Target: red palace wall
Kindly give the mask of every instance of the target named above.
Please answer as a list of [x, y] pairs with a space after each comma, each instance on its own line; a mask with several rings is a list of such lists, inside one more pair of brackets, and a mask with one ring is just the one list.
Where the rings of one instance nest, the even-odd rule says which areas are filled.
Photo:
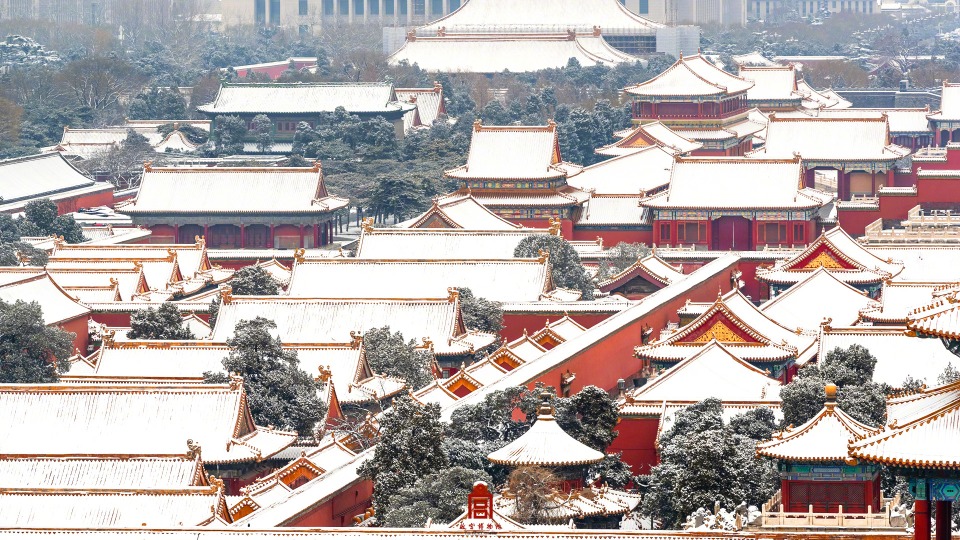
[[[510, 342], [522, 336], [525, 328], [529, 333], [533, 333], [545, 327], [548, 321], [554, 322], [563, 317], [564, 313], [541, 313], [537, 314], [525, 313], [512, 314], [504, 312], [504, 328], [499, 334]], [[585, 314], [573, 313], [568, 316], [586, 328], [591, 327], [615, 314], [613, 313], [589, 313]]]
[[89, 340], [89, 335], [88, 322], [91, 316], [84, 316], [56, 325], [65, 331], [77, 334], [73, 341], [73, 346], [75, 350], [80, 350], [83, 354], [87, 354], [87, 347]]
[[[58, 214], [62, 214], [74, 212], [81, 208], [87, 208], [101, 206], [113, 206], [115, 202], [113, 194], [113, 186], [107, 185], [100, 191], [84, 193], [76, 196], [66, 196], [60, 199], [55, 195], [49, 198], [56, 204], [58, 210]], [[11, 208], [6, 212], [11, 213], [21, 212], [29, 200], [25, 200], [22, 205], [15, 208]]]
[[659, 422], [659, 418], [621, 418], [617, 426], [618, 436], [608, 448], [606, 453], [622, 453], [621, 459], [626, 463], [630, 464], [634, 474], [648, 474], [652, 466], [660, 463], [655, 443]]
[[91, 315], [91, 319], [98, 323], [106, 325], [110, 327], [129, 327], [130, 323], [131, 313], [127, 312], [93, 312]]
[[284, 526], [297, 527], [309, 526], [318, 527], [330, 527], [351, 526], [355, 515], [361, 514], [370, 507], [373, 490], [373, 485], [370, 480], [363, 478], [358, 478], [356, 482], [346, 487], [332, 497], [306, 513], [295, 518], [284, 524]]
[[[241, 78], [247, 77], [249, 73], [256, 73], [266, 75], [272, 80], [276, 80], [286, 71], [290, 68], [290, 64], [286, 62], [277, 65], [263, 66], [254, 67], [254, 68], [236, 70], [237, 76]], [[313, 61], [308, 62], [294, 61], [293, 66], [294, 70], [299, 70], [305, 67], [313, 66], [317, 63]]]

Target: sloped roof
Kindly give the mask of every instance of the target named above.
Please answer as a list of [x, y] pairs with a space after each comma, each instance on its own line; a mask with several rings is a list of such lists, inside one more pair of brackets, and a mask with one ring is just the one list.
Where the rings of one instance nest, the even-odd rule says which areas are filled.
[[640, 226], [644, 225], [652, 226], [653, 216], [649, 209], [640, 203], [645, 199], [639, 195], [593, 195], [584, 205], [579, 218], [576, 223], [580, 226]]
[[431, 208], [415, 218], [404, 222], [403, 226], [407, 228], [439, 228], [435, 221], [439, 221], [451, 228], [487, 231], [520, 229], [521, 227], [502, 218], [488, 209], [477, 201], [470, 193], [455, 192], [434, 199]]
[[770, 268], [757, 268], [757, 279], [766, 282], [790, 284], [799, 282], [820, 267], [826, 268], [837, 278], [847, 284], [877, 283], [897, 275], [904, 269], [903, 265], [892, 260], [884, 260], [862, 246], [838, 226], [824, 232], [803, 251], [784, 262], [777, 264]]
[[809, 188], [802, 185], [803, 169], [799, 159], [779, 160], [761, 160], [742, 158], [689, 158], [677, 157], [672, 172], [668, 189], [644, 200], [643, 205], [658, 209], [679, 208], [740, 209], [782, 209], [799, 210], [819, 208], [833, 199], [832, 195]]
[[581, 205], [590, 198], [590, 194], [570, 186], [564, 186], [558, 189], [545, 191], [529, 192], [521, 190], [502, 191], [496, 190], [486, 190], [482, 192], [477, 192], [475, 196], [480, 203], [491, 208], [538, 207], [569, 207]]
[[806, 81], [801, 79], [797, 81], [798, 91], [805, 98], [801, 105], [808, 108], [841, 109], [852, 107], [852, 103], [846, 100], [830, 89], [818, 91], [811, 87]]
[[605, 454], [578, 441], [564, 431], [555, 420], [553, 407], [544, 404], [540, 409], [537, 419], [528, 431], [510, 443], [488, 455], [488, 460], [496, 464], [515, 467], [529, 465], [552, 467], [583, 465], [597, 463], [604, 459]]
[[167, 489], [172, 490], [207, 485], [206, 474], [199, 456], [193, 458], [182, 456], [37, 456], [0, 459], [0, 489]]
[[807, 161], [895, 161], [909, 154], [911, 150], [891, 143], [889, 126], [886, 117], [874, 118], [849, 118], [831, 117], [803, 118], [784, 118], [771, 113], [767, 127], [765, 146], [749, 154], [753, 157], [768, 158], [792, 158], [795, 154]]
[[663, 25], [644, 18], [631, 12], [615, 0], [559, 0], [531, 0], [520, 3], [509, 0], [483, 0], [473, 3], [466, 3], [450, 14], [418, 28], [419, 35], [435, 35], [441, 31], [448, 33], [518, 33], [522, 34], [550, 32], [555, 33], [565, 33], [570, 30], [583, 34], [591, 34], [596, 26], [609, 34], [647, 34]]
[[861, 310], [880, 305], [869, 297], [864, 292], [841, 281], [825, 268], [819, 267], [804, 279], [760, 307], [760, 311], [787, 327], [799, 328], [815, 331], [824, 319], [829, 319], [834, 324], [845, 326], [857, 323]]
[[739, 93], [754, 87], [753, 82], [726, 72], [716, 66], [702, 55], [698, 54], [691, 56], [681, 56], [674, 65], [650, 80], [625, 88], [625, 92], [630, 95], [655, 97], [668, 96], [716, 96]]
[[865, 308], [860, 311], [863, 319], [879, 323], [889, 323], [905, 324], [910, 311], [918, 307], [929, 305], [933, 298], [934, 292], [940, 285], [932, 283], [897, 282], [885, 282], [882, 286], [880, 296], [880, 305]]
[[960, 338], [960, 303], [958, 303], [957, 293], [953, 293], [938, 298], [931, 303], [915, 308], [908, 313], [906, 322], [907, 328], [914, 331], [927, 336], [933, 336], [953, 340]]
[[386, 299], [329, 299], [264, 296], [237, 296], [221, 306], [211, 339], [215, 341], [224, 341], [232, 336], [239, 321], [252, 319], [259, 316], [272, 320], [277, 324], [276, 333], [285, 344], [346, 342], [352, 340], [351, 332], [361, 334], [369, 330], [389, 326], [392, 332], [400, 332], [406, 340], [430, 340], [437, 355], [454, 355], [471, 353], [496, 341], [493, 335], [477, 332], [469, 332], [464, 328], [460, 313], [460, 306], [456, 294], [448, 298], [408, 300]]
[[450, 288], [466, 287], [471, 289], [474, 295], [488, 300], [504, 302], [536, 301], [553, 288], [548, 260], [529, 259], [461, 260], [387, 260], [339, 258], [335, 259], [310, 259], [295, 263], [287, 295], [294, 297], [337, 298], [436, 298], [445, 296]]
[[647, 256], [639, 259], [634, 263], [617, 274], [599, 282], [597, 286], [601, 291], [608, 292], [622, 285], [637, 276], [641, 276], [650, 281], [665, 286], [687, 277], [682, 273], [682, 265], [678, 267], [670, 264], [658, 257], [654, 252]]
[[816, 463], [845, 461], [848, 457], [848, 444], [872, 432], [873, 428], [859, 422], [837, 407], [835, 401], [828, 401], [816, 416], [800, 426], [776, 433], [773, 439], [756, 443], [756, 454], [790, 462], [809, 462]]
[[893, 260], [903, 265], [903, 270], [893, 277], [893, 281], [941, 283], [951, 283], [960, 281], [960, 251], [953, 246], [947, 245], [917, 245], [915, 246], [866, 246], [866, 250], [882, 260]]
[[[427, 126], [431, 126], [439, 115], [445, 111], [442, 85], [435, 83], [434, 87], [428, 88], [412, 88], [396, 89], [395, 92], [398, 100], [405, 102], [416, 104], [416, 110], [408, 112], [404, 117], [405, 121], [405, 128], [408, 129], [417, 125]], [[415, 117], [417, 121], [415, 125], [411, 121], [411, 125], [407, 126], [407, 119]]]
[[800, 100], [801, 96], [797, 90], [796, 72], [793, 65], [787, 66], [775, 66], [753, 67], [742, 66], [739, 71], [739, 76], [756, 84], [747, 91], [747, 99], [759, 101], [787, 101]]
[[134, 263], [163, 262], [176, 262], [185, 277], [191, 277], [212, 267], [207, 257], [205, 245], [202, 239], [193, 244], [122, 244], [101, 246], [57, 244], [50, 256], [51, 265], [61, 269], [71, 268], [112, 269], [129, 269], [136, 267]]
[[501, 73], [505, 71], [519, 73], [564, 68], [572, 58], [584, 67], [609, 66], [627, 62], [637, 62], [637, 58], [611, 47], [601, 36], [585, 35], [571, 36], [565, 33], [545, 34], [447, 34], [443, 36], [408, 38], [404, 45], [388, 57], [388, 64], [397, 65], [404, 62], [415, 65], [428, 72], [461, 73]]
[[836, 348], [845, 349], [853, 345], [859, 345], [867, 349], [877, 360], [874, 370], [873, 378], [875, 382], [887, 384], [894, 388], [900, 388], [908, 376], [924, 382], [928, 385], [935, 384], [938, 377], [950, 363], [957, 364], [957, 357], [950, 353], [939, 340], [922, 338], [907, 332], [904, 326], [874, 326], [834, 327], [828, 325], [820, 328], [818, 339], [818, 357], [822, 359], [829, 352]]
[[366, 259], [432, 259], [455, 260], [478, 259], [513, 259], [516, 247], [525, 237], [541, 234], [550, 234], [549, 229], [479, 230], [444, 229], [374, 229], [362, 233], [356, 251], [357, 258]]
[[638, 358], [656, 361], [678, 362], [687, 358], [714, 339], [722, 343], [737, 357], [753, 362], [781, 361], [802, 355], [815, 344], [815, 336], [796, 332], [781, 325], [760, 311], [738, 290], [732, 290], [726, 294], [719, 296], [712, 306], [690, 323], [663, 339], [635, 348], [635, 354]]
[[470, 147], [466, 164], [445, 172], [446, 176], [458, 179], [517, 179], [540, 180], [565, 178], [568, 172], [559, 166], [561, 159], [555, 123], [551, 122], [545, 126], [483, 126], [479, 120], [474, 123]]
[[8, 455], [112, 455], [183, 454], [187, 450], [185, 440], [192, 439], [202, 446], [204, 461], [210, 463], [250, 462], [265, 459], [294, 442], [297, 435], [254, 426], [241, 385], [141, 385], [133, 384], [105, 385], [67, 384], [45, 385], [0, 385], [0, 415], [6, 435], [0, 442], [0, 453]]
[[388, 83], [265, 83], [261, 84], [224, 82], [213, 102], [196, 108], [201, 112], [212, 114], [304, 114], [334, 111], [337, 107], [344, 107], [348, 113], [389, 114], [398, 113], [415, 108], [410, 104], [398, 102], [392, 85]]
[[[920, 403], [913, 403], [911, 415], [901, 415], [880, 431], [850, 444], [850, 455], [864, 460], [887, 465], [933, 469], [960, 469], [960, 455], [955, 451], [960, 441], [960, 396], [957, 391], [960, 381], [938, 389], [933, 389], [922, 394], [924, 398]], [[905, 412], [906, 405], [901, 405], [901, 413]], [[896, 411], [896, 406], [891, 410]]]
[[53, 325], [73, 320], [87, 315], [92, 311], [89, 307], [77, 300], [69, 293], [60, 287], [46, 272], [0, 286], [0, 300], [11, 304], [17, 301], [30, 302], [37, 302], [41, 308], [45, 325]]
[[760, 52], [755, 51], [753, 52], [741, 55], [733, 55], [732, 58], [736, 64], [742, 67], [747, 66], [765, 66], [772, 67], [780, 65], [767, 58]]
[[930, 128], [928, 122], [929, 108], [848, 108], [844, 109], [832, 108], [816, 108], [814, 109], [800, 109], [795, 112], [777, 112], [776, 115], [783, 118], [792, 117], [798, 118], [809, 117], [834, 118], [866, 118], [877, 119], [886, 116], [891, 134], [904, 133], [930, 133]]
[[92, 188], [96, 189], [110, 187], [107, 183], [97, 182], [87, 177], [66, 160], [61, 154], [54, 152], [0, 161], [0, 200], [4, 205], [38, 198], [47, 197], [72, 191]]
[[671, 153], [680, 153], [684, 154], [702, 148], [703, 144], [697, 141], [686, 138], [659, 121], [649, 123], [636, 126], [617, 141], [597, 149], [596, 153], [601, 155], [616, 156], [632, 153], [651, 146], [659, 146]]
[[632, 393], [625, 402], [625, 407], [634, 402], [696, 402], [712, 397], [722, 401], [739, 402], [753, 401], [779, 403], [780, 381], [771, 378], [764, 372], [738, 357], [726, 346], [712, 338], [704, 347], [691, 350], [692, 355], [666, 371]]
[[138, 196], [128, 204], [118, 206], [122, 212], [132, 215], [162, 213], [166, 215], [213, 214], [321, 214], [345, 207], [349, 201], [328, 194], [323, 182], [322, 173], [318, 164], [311, 168], [285, 168], [277, 167], [261, 168], [247, 167], [227, 168], [223, 167], [205, 168], [163, 168], [145, 167]]
[[951, 83], [944, 81], [942, 89], [941, 98], [940, 109], [933, 114], [928, 117], [933, 120], [960, 120], [960, 83]]
[[[674, 152], [655, 144], [641, 148], [629, 150], [616, 156], [585, 167], [580, 173], [567, 179], [568, 184], [585, 191], [589, 191], [596, 195], [646, 194], [668, 185], [674, 161]], [[645, 174], [637, 174], [637, 170], [642, 170]]]

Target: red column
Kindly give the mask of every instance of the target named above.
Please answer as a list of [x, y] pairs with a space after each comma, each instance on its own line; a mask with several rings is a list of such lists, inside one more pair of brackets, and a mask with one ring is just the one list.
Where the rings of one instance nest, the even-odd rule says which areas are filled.
[[936, 525], [935, 540], [951, 540], [951, 501], [938, 501], [935, 502], [936, 514], [935, 519]]
[[914, 540], [930, 540], [931, 536], [930, 523], [930, 502], [927, 500], [915, 499], [914, 516]]
[[893, 168], [892, 168], [887, 171], [887, 182], [886, 186], [891, 187], [895, 185], [895, 172]]
[[304, 226], [300, 224], [299, 229], [299, 247], [304, 247]]
[[313, 246], [314, 248], [318, 247], [320, 243], [320, 239], [319, 226], [315, 224], [311, 226], [311, 234], [313, 238]]
[[174, 239], [173, 243], [180, 243], [179, 230], [179, 226], [180, 225], [177, 224], [173, 225], [174, 233]]
[[269, 237], [267, 241], [267, 247], [270, 248], [274, 248], [274, 226], [272, 223], [269, 227]]
[[239, 225], [240, 229], [240, 248], [245, 248], [245, 227], [242, 223]]
[[209, 233], [209, 225], [204, 224], [204, 230], [203, 228], [204, 234], [204, 238], [206, 241], [208, 247], [212, 247], [211, 245]]

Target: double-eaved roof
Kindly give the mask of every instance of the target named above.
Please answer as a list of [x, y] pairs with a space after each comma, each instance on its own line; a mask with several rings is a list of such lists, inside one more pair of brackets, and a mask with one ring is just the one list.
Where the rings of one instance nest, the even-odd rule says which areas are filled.
[[316, 215], [335, 211], [346, 206], [349, 200], [329, 195], [324, 184], [322, 172], [318, 163], [311, 167], [239, 167], [233, 168], [215, 167], [211, 168], [145, 167], [138, 194], [132, 201], [117, 206], [121, 211], [134, 217], [150, 215], [187, 216], [217, 214]]
[[719, 68], [701, 54], [690, 56], [682, 56], [669, 68], [650, 80], [625, 88], [627, 94], [636, 97], [648, 97], [652, 98], [675, 97], [712, 96], [718, 97], [745, 92], [754, 86], [754, 82], [727, 72]]
[[119, 384], [34, 384], [0, 385], [0, 415], [4, 437], [0, 438], [0, 454], [11, 456], [61, 455], [180, 455], [187, 451], [186, 440], [191, 439], [201, 446], [205, 463], [255, 462], [266, 459], [295, 442], [296, 434], [255, 426], [240, 382], [235, 381], [228, 385], [169, 384], [163, 385]]
[[400, 116], [416, 106], [398, 100], [392, 85], [388, 83], [236, 83], [224, 82], [213, 102], [198, 107], [198, 111], [211, 115], [250, 114], [283, 114], [306, 115], [333, 111], [342, 106], [350, 114]]
[[756, 454], [789, 462], [810, 463], [821, 463], [844, 462], [849, 456], [848, 445], [874, 431], [874, 429], [856, 420], [839, 408], [828, 394], [828, 400], [824, 407], [816, 416], [800, 426], [775, 433], [772, 439], [756, 443]]
[[796, 117], [782, 118], [771, 112], [767, 127], [765, 143], [763, 147], [750, 153], [751, 157], [766, 158], [791, 158], [798, 154], [804, 161], [849, 162], [893, 162], [909, 154], [911, 150], [891, 143], [889, 124], [886, 117], [851, 118], [827, 116], [800, 118]]
[[611, 66], [627, 62], [637, 62], [638, 58], [613, 48], [599, 35], [579, 35], [563, 33], [539, 34], [484, 34], [472, 33], [454, 34], [446, 33], [440, 36], [423, 37], [410, 35], [402, 47], [389, 56], [388, 63], [395, 65], [403, 63], [415, 65], [428, 72], [463, 73], [501, 73], [505, 71], [519, 73], [564, 68], [572, 58], [584, 67]]
[[691, 157], [677, 157], [672, 170], [668, 189], [644, 199], [643, 205], [655, 209], [782, 210], [810, 210], [822, 207], [833, 199], [832, 195], [803, 186], [803, 169], [799, 159], [769, 159], [761, 160], [738, 157], [707, 158]]
[[853, 285], [874, 283], [878, 284], [899, 274], [903, 269], [904, 265], [889, 259], [885, 260], [866, 249], [838, 226], [823, 233], [803, 251], [786, 261], [769, 268], [757, 268], [757, 278], [761, 281], [771, 283], [790, 284], [797, 283], [819, 268], [824, 267], [842, 282]]
[[273, 321], [278, 325], [274, 333], [286, 344], [350, 342], [357, 334], [389, 325], [391, 332], [400, 332], [406, 340], [416, 340], [426, 347], [432, 347], [439, 356], [470, 354], [495, 342], [497, 338], [491, 334], [466, 330], [462, 320], [458, 295], [452, 292], [447, 298], [419, 299], [344, 299], [300, 298], [285, 296], [239, 296], [225, 299], [220, 309], [211, 338], [216, 341], [224, 341], [233, 336], [236, 325], [241, 321], [262, 317]]
[[295, 264], [287, 294], [293, 297], [338, 298], [348, 299], [363, 298], [437, 298], [445, 296], [450, 288], [469, 288], [475, 296], [498, 302], [537, 301], [553, 289], [548, 258], [539, 259], [449, 260], [384, 260], [345, 258], [304, 260]]

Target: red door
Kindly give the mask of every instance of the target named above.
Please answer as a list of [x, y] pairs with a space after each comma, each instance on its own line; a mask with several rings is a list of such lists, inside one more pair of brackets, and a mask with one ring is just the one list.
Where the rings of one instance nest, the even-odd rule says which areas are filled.
[[747, 219], [739, 216], [724, 216], [713, 221], [712, 239], [713, 249], [725, 251], [730, 250], [740, 251], [752, 249], [751, 221]]

